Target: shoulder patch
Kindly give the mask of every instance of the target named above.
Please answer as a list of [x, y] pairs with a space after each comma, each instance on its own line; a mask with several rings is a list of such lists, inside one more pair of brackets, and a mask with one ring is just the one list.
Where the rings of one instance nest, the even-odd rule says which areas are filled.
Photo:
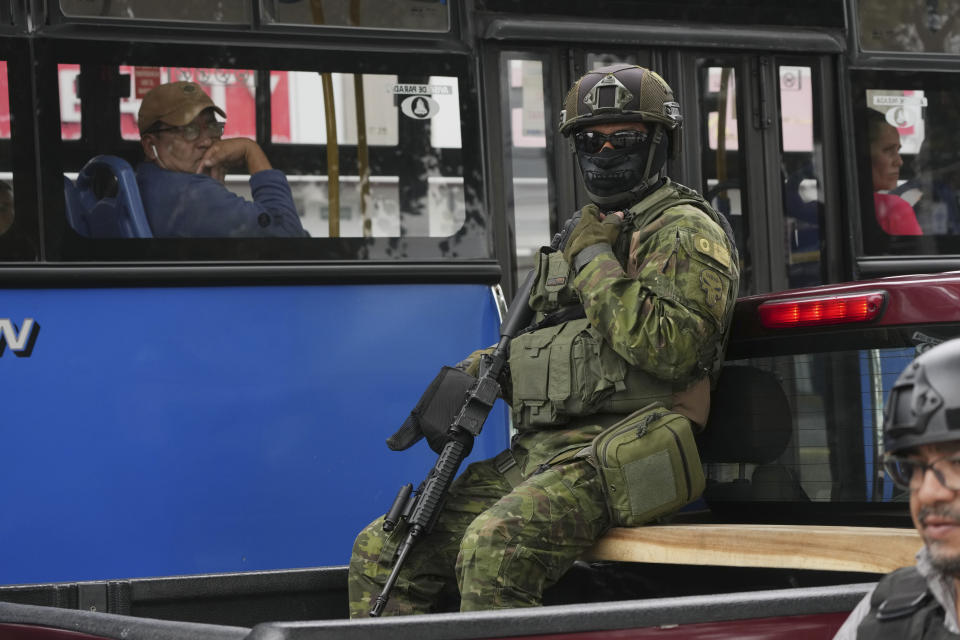
[[722, 313], [723, 305], [719, 303], [725, 302], [725, 293], [724, 282], [716, 272], [708, 268], [701, 270], [700, 279], [700, 285], [705, 295], [705, 299], [707, 306], [716, 311], [718, 315]]
[[730, 254], [726, 247], [703, 234], [696, 234], [693, 239], [694, 246], [697, 251], [714, 259], [725, 267], [729, 268], [731, 263]]

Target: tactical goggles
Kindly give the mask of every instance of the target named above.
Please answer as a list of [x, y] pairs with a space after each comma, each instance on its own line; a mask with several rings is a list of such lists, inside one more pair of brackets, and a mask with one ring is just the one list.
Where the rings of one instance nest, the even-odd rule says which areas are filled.
[[590, 130], [576, 132], [573, 137], [576, 150], [585, 153], [598, 153], [608, 141], [615, 150], [630, 148], [644, 143], [649, 138], [649, 133], [645, 131], [631, 130], [621, 130], [608, 134]]
[[154, 129], [151, 133], [172, 132], [178, 132], [186, 141], [193, 141], [199, 138], [202, 132], [212, 138], [219, 138], [223, 135], [225, 123], [221, 122], [213, 121], [202, 124], [192, 123], [181, 126]]
[[953, 491], [960, 491], [960, 453], [955, 453], [934, 459], [930, 462], [924, 462], [915, 458], [890, 455], [885, 456], [883, 464], [886, 471], [895, 483], [901, 488], [913, 491], [919, 489], [922, 484], [927, 471], [931, 471], [942, 486]]

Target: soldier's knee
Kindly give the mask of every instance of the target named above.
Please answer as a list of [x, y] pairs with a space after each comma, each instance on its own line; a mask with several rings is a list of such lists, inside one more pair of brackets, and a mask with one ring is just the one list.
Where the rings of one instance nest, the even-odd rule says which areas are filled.
[[353, 557], [360, 557], [368, 559], [375, 559], [379, 557], [384, 545], [385, 537], [385, 533], [382, 527], [383, 518], [381, 517], [371, 523], [361, 530], [355, 539], [352, 554]]
[[464, 581], [470, 583], [481, 582], [491, 584], [496, 583], [502, 571], [510, 538], [504, 525], [498, 520], [481, 516], [474, 520], [467, 529], [461, 541], [456, 564], [457, 579], [463, 591]]

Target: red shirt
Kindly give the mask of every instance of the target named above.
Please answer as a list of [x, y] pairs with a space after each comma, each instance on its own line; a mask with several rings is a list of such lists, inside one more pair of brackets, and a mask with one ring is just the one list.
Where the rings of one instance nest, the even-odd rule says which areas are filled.
[[896, 195], [874, 192], [875, 211], [877, 220], [884, 232], [890, 235], [922, 235], [923, 231], [917, 221], [915, 212], [908, 202]]

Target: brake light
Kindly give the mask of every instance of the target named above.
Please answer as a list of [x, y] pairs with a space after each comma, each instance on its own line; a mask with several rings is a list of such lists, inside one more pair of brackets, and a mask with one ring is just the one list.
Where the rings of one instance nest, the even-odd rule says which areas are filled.
[[883, 292], [868, 292], [858, 294], [838, 295], [826, 297], [763, 302], [758, 308], [761, 324], [767, 328], [785, 328], [869, 322], [879, 318], [887, 295]]

